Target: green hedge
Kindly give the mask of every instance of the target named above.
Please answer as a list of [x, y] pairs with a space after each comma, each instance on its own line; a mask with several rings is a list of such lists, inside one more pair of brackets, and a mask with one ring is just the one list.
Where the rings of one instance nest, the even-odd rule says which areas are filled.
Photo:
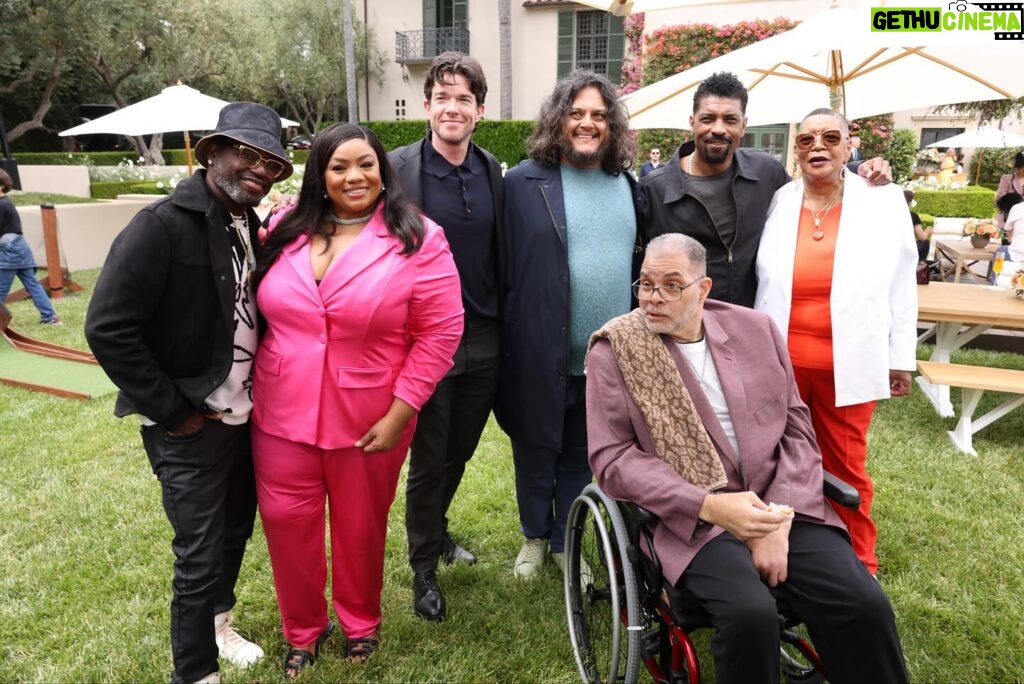
[[125, 151], [121, 152], [91, 152], [85, 153], [77, 152], [73, 153], [61, 152], [21, 152], [14, 155], [17, 162], [22, 165], [76, 165], [115, 166], [126, 160], [136, 161], [136, 157], [133, 151]]
[[938, 217], [973, 217], [978, 218], [991, 217], [995, 216], [994, 192], [986, 188], [973, 186], [957, 190], [931, 190], [919, 189], [915, 190], [915, 198], [917, 202], [916, 211], [920, 214], [928, 214]]
[[[90, 184], [91, 196], [96, 199], [114, 199], [121, 194], [143, 194], [164, 195], [172, 191], [168, 181], [133, 181], [112, 181], [94, 182]], [[158, 187], [157, 183], [162, 183], [162, 187]]]
[[[526, 141], [534, 128], [534, 120], [505, 120], [501, 121], [483, 120], [478, 124], [472, 139], [476, 144], [492, 153], [500, 161], [512, 167], [527, 157]], [[371, 129], [380, 139], [385, 149], [390, 150], [412, 143], [422, 138], [427, 132], [426, 120], [408, 120], [404, 121], [373, 121], [363, 123], [366, 127]]]
[[1015, 155], [1019, 151], [1024, 151], [1024, 148], [979, 148], [974, 150], [967, 173], [969, 179], [973, 184], [977, 172], [976, 165], [981, 159], [981, 170], [979, 184], [989, 185], [993, 188], [997, 186], [1000, 177], [1004, 174], [1010, 173], [1013, 169]]

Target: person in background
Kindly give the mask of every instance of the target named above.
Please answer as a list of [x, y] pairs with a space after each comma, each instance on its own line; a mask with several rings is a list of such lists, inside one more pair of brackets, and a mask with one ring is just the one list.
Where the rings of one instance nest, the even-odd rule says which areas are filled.
[[172, 546], [175, 556], [170, 617], [174, 683], [220, 682], [217, 654], [241, 667], [255, 662], [265, 655], [260, 647], [242, 638], [231, 626], [234, 590], [247, 542], [253, 531], [256, 507], [249, 429], [252, 365], [257, 343], [257, 318], [250, 276], [258, 247], [256, 207], [275, 182], [289, 177], [293, 169], [281, 144], [281, 119], [274, 111], [258, 103], [230, 103], [221, 110], [215, 131], [198, 141], [195, 154], [204, 168], [177, 185], [171, 195], [140, 211], [113, 242], [91, 299], [85, 326], [86, 338], [101, 367], [119, 389], [115, 415], [138, 414], [142, 423], [142, 442], [162, 489], [164, 509], [174, 532]]
[[635, 289], [640, 308], [610, 321], [593, 335], [587, 362], [587, 405], [590, 461], [601, 488], [612, 498], [636, 503], [656, 515], [652, 537], [673, 607], [683, 613], [707, 612], [715, 629], [711, 644], [718, 683], [779, 682], [779, 624], [776, 597], [783, 598], [805, 623], [833, 683], [905, 682], [907, 677], [893, 611], [881, 588], [858, 561], [836, 513], [824, 499], [822, 463], [806, 407], [798, 395], [784, 340], [768, 315], [708, 299], [711, 283], [706, 276], [703, 247], [687, 235], [668, 233], [650, 242]]
[[867, 433], [877, 399], [909, 395], [911, 372], [915, 367], [917, 300], [915, 271], [918, 259], [911, 231], [892, 227], [906, 224], [907, 206], [897, 185], [872, 187], [845, 167], [849, 155], [848, 122], [840, 113], [818, 108], [803, 119], [795, 139], [801, 177], [781, 188], [775, 195], [757, 258], [758, 288], [754, 307], [769, 314], [787, 342], [799, 392], [809, 409], [825, 469], [857, 488], [861, 496], [860, 508], [836, 510], [849, 529], [857, 555], [873, 575], [877, 572], [876, 527], [870, 516], [874, 490], [867, 468]]
[[914, 192], [911, 190], [904, 190], [903, 194], [909, 209], [910, 218], [914, 233], [919, 261], [927, 261], [927, 257], [931, 247], [930, 241], [933, 231], [933, 227], [924, 228], [919, 215], [912, 210], [915, 204], [914, 199]]
[[[996, 207], [1003, 196], [1011, 192], [1024, 196], [1024, 151], [1020, 151], [1015, 154], [1014, 161], [1014, 168], [1012, 172], [1008, 174], [1003, 174], [1000, 178], [995, 197]], [[1006, 211], [1000, 209], [997, 215], [996, 224], [1000, 229], [1004, 228], [1007, 215]]]
[[1001, 213], [1006, 216], [1004, 223], [1004, 238], [1008, 247], [1008, 254], [1011, 260], [1018, 264], [1024, 264], [1024, 196], [1015, 192], [1009, 192], [1001, 197], [998, 204]]
[[655, 147], [650, 150], [649, 155], [649, 160], [642, 165], [640, 172], [640, 178], [642, 178], [661, 166], [661, 152], [659, 148]]
[[268, 545], [285, 638], [291, 644], [283, 664], [285, 677], [293, 678], [315, 662], [334, 627], [326, 606], [325, 506], [329, 508], [332, 604], [347, 638], [346, 657], [350, 662], [366, 662], [379, 647], [386, 524], [419, 411], [450, 367], [464, 327], [458, 274], [441, 227], [422, 216], [403, 191], [378, 138], [368, 129], [352, 124], [336, 124], [316, 134], [296, 206], [273, 217], [256, 271], [257, 302], [267, 326], [256, 355], [253, 402], [253, 450], [259, 508]]
[[39, 313], [41, 325], [60, 325], [61, 321], [55, 310], [45, 290], [36, 278], [36, 264], [31, 250], [23, 236], [20, 217], [15, 207], [7, 195], [13, 187], [13, 182], [9, 174], [0, 168], [0, 304], [5, 303], [15, 276], [19, 279]]
[[945, 153], [945, 157], [941, 160], [938, 180], [941, 185], [946, 185], [952, 182], [952, 178], [957, 168], [957, 156], [954, 148], [948, 148]]
[[465, 316], [463, 337], [456, 352], [453, 366], [420, 412], [412, 446], [406, 492], [406, 522], [409, 562], [413, 571], [414, 613], [436, 622], [445, 618], [448, 604], [435, 576], [439, 559], [449, 566], [457, 561], [473, 564], [477, 559], [449, 534], [448, 512], [467, 465], [477, 447], [493, 406], [498, 381], [500, 300], [504, 266], [502, 235], [504, 186], [501, 167], [495, 157], [470, 141], [483, 112], [488, 83], [477, 59], [455, 52], [446, 52], [433, 59], [424, 82], [424, 105], [430, 126], [426, 138], [391, 152], [388, 156], [406, 192], [428, 217], [443, 227], [459, 272]]
[[[760, 150], [738, 149], [746, 130], [747, 91], [741, 81], [732, 73], [720, 72], [708, 77], [695, 91], [690, 126], [695, 137], [677, 149], [666, 169], [643, 179], [640, 184], [639, 202], [644, 243], [665, 232], [681, 232], [696, 238], [707, 249], [707, 268], [712, 281], [711, 298], [752, 307], [757, 286], [755, 261], [772, 195], [790, 179], [782, 164]], [[888, 184], [891, 180], [891, 168], [886, 160], [875, 158], [862, 163], [851, 164], [851, 168], [874, 184]]]
[[861, 141], [860, 137], [856, 135], [851, 135], [850, 140], [851, 150], [850, 161], [864, 161], [864, 156], [863, 151], [861, 148]]
[[528, 144], [530, 158], [506, 173], [505, 236], [508, 263], [502, 325], [502, 367], [495, 413], [499, 423], [511, 439], [521, 531], [525, 538], [514, 565], [514, 575], [524, 580], [536, 577], [550, 553], [562, 569], [565, 526], [570, 505], [592, 478], [587, 459], [584, 358], [590, 334], [610, 318], [629, 310], [634, 248], [638, 240], [633, 194], [634, 178], [627, 170], [634, 156], [625, 109], [614, 86], [604, 76], [580, 70], [560, 80], [545, 102]]

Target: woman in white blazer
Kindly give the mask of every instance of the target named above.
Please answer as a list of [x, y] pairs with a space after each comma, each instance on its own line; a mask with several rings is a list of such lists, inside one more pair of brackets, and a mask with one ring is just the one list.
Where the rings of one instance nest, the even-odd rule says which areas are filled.
[[901, 189], [896, 185], [871, 186], [844, 168], [850, 152], [848, 123], [841, 114], [821, 108], [806, 116], [795, 139], [802, 176], [779, 189], [773, 200], [761, 240], [756, 266], [758, 281], [755, 308], [769, 313], [786, 338], [802, 399], [809, 405], [825, 468], [858, 488], [863, 501], [857, 511], [837, 510], [848, 527], [856, 553], [874, 575], [877, 571], [876, 530], [870, 514], [874, 486], [866, 471], [868, 429], [876, 400], [910, 394], [910, 372], [915, 366], [917, 302], [915, 273], [917, 254]]

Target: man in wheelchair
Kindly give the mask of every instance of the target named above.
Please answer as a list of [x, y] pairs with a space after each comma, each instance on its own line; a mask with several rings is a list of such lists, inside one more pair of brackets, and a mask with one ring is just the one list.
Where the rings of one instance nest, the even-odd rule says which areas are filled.
[[716, 631], [710, 643], [718, 682], [779, 682], [779, 627], [776, 594], [805, 625], [832, 682], [905, 682], [907, 675], [892, 609], [882, 590], [855, 555], [841, 521], [824, 498], [822, 463], [807, 409], [799, 398], [784, 340], [766, 314], [707, 299], [712, 283], [706, 276], [706, 250], [689, 236], [670, 232], [651, 241], [635, 289], [640, 308], [607, 323], [593, 338], [587, 362], [587, 415], [590, 462], [601, 488], [612, 498], [634, 502], [658, 517], [653, 530], [654, 545], [674, 598], [706, 611]]

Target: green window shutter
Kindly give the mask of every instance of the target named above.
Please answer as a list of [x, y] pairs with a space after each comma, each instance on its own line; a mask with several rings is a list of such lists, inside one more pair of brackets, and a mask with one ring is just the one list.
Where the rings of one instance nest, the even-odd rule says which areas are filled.
[[557, 77], [560, 79], [572, 72], [574, 64], [574, 33], [575, 13], [571, 11], [560, 11], [558, 15], [557, 60]]
[[609, 21], [607, 76], [613, 84], [621, 84], [621, 73], [625, 50], [624, 17], [610, 16]]
[[423, 0], [422, 4], [423, 8], [423, 29], [432, 29], [437, 27], [437, 14], [438, 10], [437, 5], [437, 0]]
[[453, 27], [468, 28], [468, 15], [467, 0], [454, 0], [453, 7]]

